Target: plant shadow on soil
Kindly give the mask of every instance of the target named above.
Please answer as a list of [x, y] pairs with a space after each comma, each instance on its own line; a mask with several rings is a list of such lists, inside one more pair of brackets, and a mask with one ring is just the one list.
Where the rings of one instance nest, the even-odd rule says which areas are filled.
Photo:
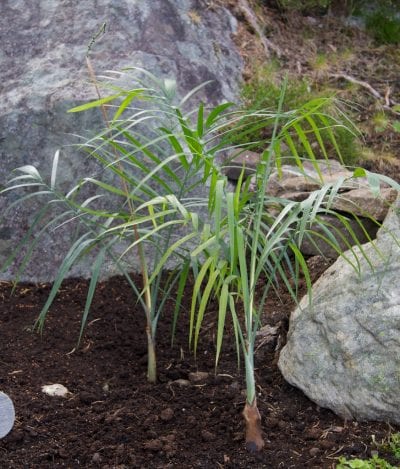
[[[0, 283], [0, 332], [1, 338], [0, 389], [13, 399], [16, 410], [16, 422], [10, 434], [0, 441], [0, 467], [5, 468], [90, 467], [113, 468], [165, 468], [169, 467], [232, 468], [298, 468], [302, 467], [323, 468], [335, 467], [339, 455], [362, 457], [370, 457], [372, 434], [378, 442], [396, 429], [384, 423], [345, 422], [328, 410], [320, 408], [307, 399], [302, 393], [284, 381], [277, 367], [277, 348], [286, 335], [289, 314], [294, 305], [284, 293], [270, 298], [266, 305], [266, 323], [280, 326], [277, 339], [259, 346], [256, 356], [258, 399], [267, 444], [261, 454], [251, 455], [244, 448], [243, 422], [241, 414], [245, 398], [242, 376], [237, 367], [235, 344], [226, 336], [220, 365], [216, 373], [214, 367], [215, 335], [215, 311], [209, 307], [196, 360], [188, 348], [187, 331], [188, 317], [183, 310], [178, 326], [175, 345], [171, 347], [171, 322], [167, 312], [158, 326], [158, 383], [153, 385], [146, 383], [146, 343], [143, 312], [136, 305], [125, 279], [116, 277], [99, 284], [82, 344], [75, 350], [88, 284], [86, 280], [69, 280], [64, 283], [48, 317], [42, 336], [31, 332], [31, 327], [49, 293], [50, 285], [19, 285], [12, 297], [10, 283]], [[62, 383], [72, 392], [65, 398], [49, 397], [41, 392], [42, 384]], [[315, 279], [329, 265], [319, 258], [310, 258], [309, 265]], [[208, 373], [204, 379], [196, 382], [190, 374], [199, 371]], [[171, 301], [166, 308], [173, 312], [174, 305]]]

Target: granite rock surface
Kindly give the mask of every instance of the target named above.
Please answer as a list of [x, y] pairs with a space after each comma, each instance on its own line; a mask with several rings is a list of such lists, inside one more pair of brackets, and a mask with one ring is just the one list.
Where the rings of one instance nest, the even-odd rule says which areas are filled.
[[[79, 141], [75, 134], [82, 135], [86, 130], [95, 134], [103, 125], [99, 110], [76, 114], [66, 114], [67, 109], [97, 97], [89, 81], [85, 60], [88, 45], [102, 24], [106, 22], [106, 31], [96, 42], [91, 51], [90, 57], [97, 74], [132, 66], [143, 67], [159, 77], [175, 79], [181, 96], [202, 82], [210, 81], [200, 97], [210, 105], [227, 100], [236, 100], [242, 69], [242, 61], [233, 41], [236, 25], [236, 19], [224, 8], [210, 8], [207, 2], [199, 0], [114, 0], [6, 0], [1, 4], [0, 27], [0, 72], [2, 79], [0, 99], [0, 187], [4, 187], [11, 171], [17, 167], [28, 164], [35, 165], [45, 177], [50, 174], [53, 156], [58, 148], [64, 149], [59, 172], [62, 187], [66, 189], [83, 174], [91, 174], [94, 166], [70, 145]], [[31, 263], [20, 280], [37, 281], [52, 280], [70, 243], [71, 230], [66, 226], [53, 233], [46, 233], [38, 245]], [[38, 205], [27, 201], [24, 205], [16, 207], [0, 221], [0, 265], [28, 229]], [[0, 216], [15, 198], [16, 194], [0, 195]], [[89, 276], [86, 265], [80, 265], [70, 271], [70, 276]], [[13, 279], [16, 270], [11, 268], [1, 275], [1, 279]]]
[[312, 294], [313, 300], [310, 306], [307, 298], [303, 298], [299, 306], [291, 316], [287, 343], [280, 353], [279, 367], [286, 380], [303, 391], [308, 397], [322, 407], [329, 408], [344, 419], [377, 420], [400, 424], [400, 395], [398, 391], [400, 380], [400, 291], [399, 287], [400, 269], [400, 216], [398, 199], [396, 207], [390, 211], [377, 236], [375, 244], [366, 244], [362, 247], [374, 266], [372, 270], [365, 259], [361, 259], [361, 271], [360, 275], [341, 257], [314, 284]]

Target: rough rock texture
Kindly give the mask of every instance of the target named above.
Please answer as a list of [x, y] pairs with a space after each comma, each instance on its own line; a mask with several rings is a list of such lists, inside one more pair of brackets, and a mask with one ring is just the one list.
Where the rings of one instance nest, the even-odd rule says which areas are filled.
[[[291, 165], [283, 165], [280, 174], [276, 171], [272, 173], [268, 183], [267, 191], [269, 195], [296, 201], [301, 201], [306, 199], [312, 191], [318, 190], [322, 184], [334, 183], [341, 178], [348, 178], [339, 191], [345, 194], [335, 199], [331, 209], [343, 212], [352, 213], [358, 216], [364, 216], [368, 215], [379, 221], [383, 221], [391, 204], [396, 200], [396, 190], [386, 187], [382, 187], [380, 197], [375, 197], [366, 186], [367, 181], [363, 178], [350, 179], [352, 175], [351, 171], [344, 167], [336, 160], [330, 159], [328, 160], [317, 160], [320, 171], [320, 175], [311, 162], [306, 161], [303, 165], [303, 170]], [[239, 179], [240, 173], [244, 167], [244, 178], [254, 174], [261, 157], [259, 153], [246, 150], [227, 155], [224, 165], [224, 171], [228, 178], [235, 181]]]
[[[365, 260], [361, 261], [362, 272], [360, 278], [341, 257], [324, 274], [313, 287], [313, 305], [309, 307], [307, 298], [303, 298], [298, 309], [292, 313], [287, 343], [280, 355], [279, 366], [286, 380], [303, 390], [306, 395], [320, 406], [329, 408], [344, 418], [380, 420], [400, 423], [400, 395], [398, 391], [400, 382], [400, 292], [399, 288], [400, 268], [400, 198], [396, 210], [391, 210], [377, 236], [376, 246], [365, 244], [363, 248], [375, 266], [372, 272]], [[376, 247], [381, 252], [382, 258], [377, 254]]]
[[348, 191], [342, 197], [338, 198], [334, 201], [333, 210], [353, 213], [358, 216], [366, 216], [368, 215], [380, 221], [384, 220], [390, 206], [396, 199], [397, 190], [390, 188], [381, 188], [380, 195], [379, 197], [374, 197], [369, 189], [365, 188], [361, 188]]
[[[85, 61], [86, 47], [103, 22], [107, 22], [107, 32], [96, 43], [90, 56], [98, 74], [110, 69], [115, 70], [130, 66], [144, 67], [158, 76], [176, 78], [181, 95], [206, 80], [212, 80], [203, 93], [203, 98], [212, 103], [235, 99], [241, 74], [242, 63], [231, 37], [236, 27], [235, 18], [224, 8], [208, 8], [206, 2], [198, 0], [154, 0], [150, 2], [138, 0], [89, 0], [82, 2], [75, 0], [6, 0], [1, 4], [0, 27], [0, 72], [2, 79], [0, 102], [0, 187], [4, 185], [11, 169], [28, 163], [36, 165], [45, 175], [49, 173], [52, 159], [56, 149], [66, 144], [76, 143], [77, 139], [69, 134], [82, 134], [86, 128], [93, 131], [102, 126], [99, 111], [76, 114], [66, 114], [66, 110], [82, 102], [95, 97], [94, 90], [89, 86]], [[56, 234], [47, 234], [39, 246], [33, 262], [22, 278], [28, 280], [51, 280], [68, 247], [69, 229], [59, 229]], [[15, 209], [0, 226], [0, 266], [9, 251], [28, 228], [35, 208], [29, 204], [24, 208]], [[65, 148], [61, 174], [66, 188], [84, 172], [91, 172], [89, 163], [70, 148]], [[0, 197], [0, 214], [15, 196]], [[87, 275], [83, 267], [71, 271], [71, 275]], [[7, 271], [1, 278], [12, 278], [12, 271]]]
[[396, 190], [382, 185], [380, 196], [376, 197], [371, 191], [367, 184], [366, 178], [357, 178], [349, 179], [353, 173], [341, 165], [338, 161], [330, 159], [331, 160], [317, 160], [321, 172], [320, 176], [310, 161], [304, 163], [304, 171], [302, 172], [292, 166], [284, 165], [282, 168], [282, 177], [275, 171], [271, 176], [267, 190], [269, 194], [273, 196], [286, 198], [290, 200], [303, 200], [308, 197], [309, 193], [320, 188], [322, 184], [334, 183], [341, 178], [347, 179], [342, 186], [340, 190], [340, 196], [336, 197], [331, 205], [331, 209], [340, 212], [350, 213], [362, 217], [368, 216], [374, 218], [379, 221], [383, 221], [391, 204], [395, 201], [397, 193]]

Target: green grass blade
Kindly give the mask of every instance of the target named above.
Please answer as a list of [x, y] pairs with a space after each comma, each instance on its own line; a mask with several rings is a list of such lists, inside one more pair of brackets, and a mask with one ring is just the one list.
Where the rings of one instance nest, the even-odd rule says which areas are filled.
[[77, 106], [68, 110], [67, 112], [70, 113], [80, 112], [88, 110], [93, 108], [100, 107], [103, 105], [115, 100], [116, 99], [120, 97], [124, 93], [119, 93], [114, 95], [113, 95], [83, 104], [84, 105]]
[[232, 321], [234, 329], [235, 342], [237, 355], [237, 364], [239, 370], [240, 368], [240, 348], [241, 343], [244, 347], [244, 338], [242, 332], [241, 327], [236, 311], [234, 298], [231, 293], [229, 296], [229, 307], [232, 318]]
[[229, 279], [224, 282], [219, 297], [218, 323], [217, 326], [217, 342], [216, 347], [215, 366], [217, 367], [219, 360], [222, 344], [224, 333], [225, 321], [228, 304], [229, 294], [229, 287], [228, 283]]
[[204, 289], [201, 294], [201, 298], [197, 314], [197, 318], [196, 323], [194, 339], [194, 352], [196, 353], [199, 337], [200, 331], [204, 316], [205, 311], [210, 298], [211, 293], [214, 287], [214, 285], [218, 277], [219, 273], [220, 273], [218, 269], [216, 269], [212, 271], [211, 270], [208, 281]]
[[62, 263], [55, 279], [50, 293], [47, 300], [40, 313], [38, 318], [35, 323], [34, 327], [42, 331], [47, 313], [57, 294], [63, 280], [70, 269], [79, 256], [93, 243], [94, 239], [85, 239], [88, 237], [88, 233], [86, 233], [74, 243], [67, 254]]
[[211, 111], [208, 115], [205, 124], [206, 129], [210, 129], [226, 110], [231, 107], [235, 104], [231, 102], [226, 102], [213, 108]]
[[179, 279], [177, 292], [175, 300], [175, 306], [173, 314], [172, 329], [171, 340], [171, 344], [173, 347], [176, 330], [176, 327], [179, 315], [182, 299], [184, 294], [188, 279], [190, 268], [190, 261], [186, 260], [183, 265]]
[[183, 108], [181, 107], [189, 100], [199, 91], [206, 86], [213, 82], [210, 80], [202, 83], [194, 88], [184, 96], [181, 100], [179, 104], [179, 108]]
[[132, 100], [139, 96], [143, 93], [144, 89], [137, 89], [129, 92], [127, 96], [124, 99], [119, 106], [117, 111], [116, 112], [113, 117], [112, 122], [113, 124], [119, 118], [130, 104]]
[[198, 111], [197, 120], [197, 134], [199, 138], [202, 138], [204, 133], [204, 104], [202, 103], [200, 103]]
[[82, 316], [81, 325], [78, 341], [78, 347], [80, 344], [89, 313], [100, 274], [102, 265], [103, 265], [107, 248], [105, 246], [99, 253], [96, 257], [95, 261], [91, 270], [91, 278], [87, 295], [84, 311]]
[[158, 264], [155, 268], [149, 280], [150, 283], [152, 283], [161, 270], [165, 267], [170, 256], [176, 252], [179, 247], [187, 243], [192, 239], [198, 235], [192, 232], [184, 236], [174, 243], [170, 245], [161, 258]]
[[196, 279], [193, 287], [191, 307], [190, 315], [189, 334], [189, 347], [191, 347], [194, 331], [194, 325], [196, 308], [198, 299], [201, 303], [202, 295], [201, 285], [204, 279], [208, 272], [213, 270], [212, 265], [215, 261], [214, 257], [209, 256], [203, 264], [200, 270], [196, 276]]

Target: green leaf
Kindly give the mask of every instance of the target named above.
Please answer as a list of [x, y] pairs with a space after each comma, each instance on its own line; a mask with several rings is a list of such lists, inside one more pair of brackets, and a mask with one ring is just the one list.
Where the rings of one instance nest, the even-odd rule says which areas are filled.
[[205, 126], [209, 129], [216, 121], [221, 115], [226, 110], [234, 105], [235, 104], [231, 102], [227, 102], [217, 106], [210, 112], [206, 120]]
[[[132, 100], [139, 96], [143, 93], [144, 89], [137, 89], [129, 92], [127, 96], [124, 99], [119, 106], [117, 111], [116, 112], [113, 117], [112, 122], [113, 123], [119, 118], [130, 104]], [[119, 95], [114, 95], [117, 96]]]
[[19, 167], [14, 171], [18, 171], [30, 176], [34, 179], [38, 181], [42, 182], [42, 179], [37, 169], [32, 165], [25, 165], [20, 167]]
[[168, 78], [167, 78], [163, 80], [163, 91], [166, 97], [169, 101], [172, 101], [176, 94], [177, 84], [176, 85], [176, 80]]
[[207, 86], [208, 84], [212, 83], [212, 80], [208, 80], [210, 81], [206, 81], [197, 86], [187, 93], [182, 99], [179, 104], [179, 108], [182, 108], [184, 104], [188, 101], [199, 91], [203, 88]]
[[205, 311], [212, 291], [215, 283], [220, 273], [218, 269], [210, 270], [209, 278], [205, 288], [204, 289], [201, 294], [201, 297], [197, 315], [196, 325], [194, 339], [194, 351], [196, 352], [197, 348], [200, 331], [204, 316]]
[[42, 331], [48, 310], [52, 304], [66, 275], [79, 256], [89, 247], [93, 244], [94, 240], [90, 238], [91, 239], [87, 239], [90, 233], [86, 233], [78, 239], [72, 246], [68, 252], [62, 263], [55, 279], [48, 298], [39, 315], [34, 327]]
[[102, 266], [104, 262], [107, 247], [104, 247], [98, 254], [91, 270], [91, 278], [85, 305], [84, 311], [82, 316], [80, 332], [78, 340], [78, 346], [80, 343], [82, 338], [83, 332], [85, 327], [95, 291], [98, 281]]
[[229, 293], [229, 280], [224, 282], [219, 297], [218, 323], [217, 328], [217, 340], [216, 349], [215, 366], [217, 366], [222, 346], [223, 337], [224, 333], [225, 321], [228, 303]]
[[81, 105], [75, 107], [68, 110], [67, 112], [70, 113], [81, 112], [90, 109], [98, 107], [100, 107], [105, 104], [115, 100], [116, 99], [123, 95], [123, 93], [119, 93], [114, 95], [113, 95], [103, 98]]
[[203, 137], [204, 129], [204, 104], [202, 103], [200, 103], [198, 111], [197, 120], [197, 134], [199, 138], [202, 138]]
[[215, 225], [215, 238], [217, 242], [219, 239], [221, 226], [222, 210], [222, 206], [224, 195], [224, 185], [225, 181], [220, 179], [216, 182], [215, 193], [214, 219]]
[[186, 260], [184, 263], [179, 280], [177, 292], [175, 300], [175, 306], [173, 314], [172, 331], [171, 345], [174, 345], [174, 340], [176, 329], [177, 322], [180, 310], [180, 308], [185, 289], [190, 269], [190, 261]]
[[[161, 258], [158, 264], [155, 268], [149, 280], [150, 283], [154, 281], [155, 276], [163, 269], [165, 269], [166, 264], [168, 259], [178, 248], [197, 236], [197, 233], [190, 232], [185, 236], [184, 236], [179, 239], [174, 243], [170, 245]], [[170, 221], [166, 223], [171, 223]]]
[[[193, 338], [196, 307], [197, 303], [197, 299], [202, 300], [202, 293], [201, 286], [203, 281], [209, 270], [213, 271], [212, 265], [215, 259], [211, 256], [206, 259], [197, 275], [196, 274], [196, 279], [193, 287], [191, 308], [190, 313], [189, 336], [189, 346], [191, 346]], [[194, 339], [197, 344], [197, 339], [195, 336]]]

